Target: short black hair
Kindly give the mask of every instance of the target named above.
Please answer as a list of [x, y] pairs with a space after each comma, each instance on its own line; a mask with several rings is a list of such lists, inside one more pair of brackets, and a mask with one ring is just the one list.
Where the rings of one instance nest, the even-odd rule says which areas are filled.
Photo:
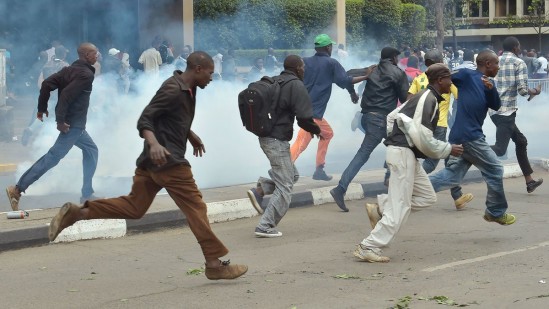
[[506, 51], [513, 51], [514, 48], [519, 46], [520, 44], [519, 40], [515, 37], [514, 36], [510, 36], [510, 37], [505, 38], [503, 42], [503, 50]]
[[474, 53], [473, 51], [469, 49], [465, 49], [463, 55], [463, 60], [466, 61], [474, 61]]
[[197, 66], [199, 65], [201, 66], [205, 66], [209, 65], [213, 66], [214, 64], [212, 57], [210, 55], [203, 51], [196, 51], [192, 53], [191, 53], [187, 59], [187, 69], [185, 70], [189, 71], [193, 69]]

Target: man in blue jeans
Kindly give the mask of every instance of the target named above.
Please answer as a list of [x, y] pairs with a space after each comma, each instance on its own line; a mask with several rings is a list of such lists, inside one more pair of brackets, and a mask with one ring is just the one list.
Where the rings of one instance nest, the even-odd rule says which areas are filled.
[[369, 76], [361, 101], [362, 115], [361, 123], [366, 132], [362, 143], [356, 154], [343, 173], [337, 187], [333, 188], [330, 192], [336, 203], [341, 210], [345, 212], [349, 211], [344, 202], [344, 196], [350, 183], [362, 167], [368, 160], [370, 155], [386, 136], [386, 116], [397, 107], [397, 101], [404, 102], [406, 101], [409, 86], [407, 77], [405, 73], [397, 67], [399, 51], [391, 47], [386, 47], [382, 49], [380, 62]]
[[87, 200], [94, 199], [92, 184], [92, 179], [96, 169], [98, 157], [98, 149], [94, 142], [85, 129], [90, 97], [95, 70], [92, 65], [96, 62], [98, 53], [97, 49], [92, 43], [82, 43], [78, 49], [79, 59], [67, 67], [45, 79], [41, 86], [38, 102], [38, 109], [37, 118], [42, 121], [44, 115], [48, 118], [48, 100], [52, 91], [58, 89], [58, 101], [55, 109], [57, 128], [60, 132], [56, 141], [49, 151], [36, 162], [21, 177], [15, 186], [10, 186], [5, 189], [13, 211], [18, 209], [21, 195], [25, 190], [49, 170], [58, 164], [61, 159], [66, 155], [73, 146], [80, 148], [83, 154], [83, 184], [81, 192], [80, 204]]
[[489, 222], [494, 222], [504, 225], [513, 224], [516, 220], [514, 215], [506, 213], [508, 206], [505, 196], [503, 184], [503, 166], [490, 146], [486, 141], [482, 129], [483, 124], [489, 108], [496, 110], [500, 108], [501, 102], [496, 88], [488, 78], [496, 76], [500, 67], [497, 55], [491, 51], [487, 50], [481, 52], [477, 57], [477, 70], [462, 69], [452, 75], [452, 81], [458, 88], [460, 106], [457, 110], [456, 119], [449, 136], [449, 142], [453, 144], [462, 144], [464, 150], [461, 157], [455, 157], [451, 156], [445, 168], [430, 177], [435, 192], [451, 188], [459, 185], [472, 164], [480, 170], [487, 185], [486, 209], [484, 219]]

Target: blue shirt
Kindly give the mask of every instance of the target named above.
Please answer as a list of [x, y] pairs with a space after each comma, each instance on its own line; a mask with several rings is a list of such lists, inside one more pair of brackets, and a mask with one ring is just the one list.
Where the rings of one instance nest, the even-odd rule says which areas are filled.
[[332, 58], [326, 53], [317, 52], [314, 56], [303, 58], [305, 65], [304, 83], [307, 89], [312, 102], [313, 112], [313, 118], [318, 119], [322, 119], [332, 92], [332, 84], [334, 83], [340, 87], [346, 89], [351, 93], [355, 93], [352, 81], [352, 77], [347, 75], [345, 70], [338, 61]]
[[459, 106], [456, 112], [455, 122], [449, 134], [449, 142], [453, 144], [460, 144], [477, 140], [484, 137], [482, 127], [489, 108], [496, 110], [502, 105], [495, 85], [491, 90], [486, 88], [481, 79], [483, 75], [479, 70], [461, 69], [452, 74], [452, 81], [458, 89], [459, 99]]

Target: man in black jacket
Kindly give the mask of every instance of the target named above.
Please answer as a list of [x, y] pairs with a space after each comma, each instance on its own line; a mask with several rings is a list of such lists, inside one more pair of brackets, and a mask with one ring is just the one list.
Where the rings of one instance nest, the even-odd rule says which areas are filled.
[[19, 201], [22, 193], [45, 173], [58, 164], [74, 145], [81, 149], [83, 154], [83, 181], [81, 202], [95, 198], [93, 194], [92, 179], [96, 169], [98, 157], [98, 148], [85, 129], [90, 97], [95, 70], [92, 65], [96, 62], [98, 53], [96, 47], [90, 43], [82, 43], [78, 49], [79, 59], [46, 79], [42, 82], [38, 104], [37, 118], [42, 122], [44, 114], [48, 118], [48, 100], [52, 91], [58, 89], [58, 101], [55, 109], [57, 128], [60, 133], [55, 143], [46, 154], [39, 159], [33, 166], [23, 174], [15, 186], [9, 186], [6, 190], [12, 209], [17, 210], [19, 206]]
[[402, 103], [406, 101], [409, 86], [407, 76], [402, 70], [397, 67], [399, 51], [391, 47], [385, 47], [381, 52], [381, 59], [377, 67], [369, 76], [361, 101], [362, 115], [361, 123], [366, 132], [364, 139], [358, 151], [343, 173], [337, 187], [333, 188], [330, 193], [341, 210], [346, 212], [349, 211], [344, 202], [344, 197], [349, 185], [361, 168], [368, 160], [370, 155], [386, 136], [386, 118], [389, 113], [396, 108], [398, 100]]
[[186, 72], [175, 71], [173, 76], [166, 80], [143, 111], [137, 123], [138, 134], [145, 139], [142, 154], [138, 157], [132, 190], [128, 196], [88, 201], [81, 207], [71, 203], [64, 204], [57, 215], [52, 219], [49, 229], [49, 238], [52, 242], [62, 230], [80, 220], [101, 219], [139, 219], [146, 213], [158, 192], [164, 187], [185, 216], [189, 226], [201, 247], [205, 260], [205, 275], [209, 280], [234, 279], [246, 273], [248, 266], [232, 264], [227, 261], [222, 262], [218, 259], [227, 254], [228, 250], [211, 229], [207, 214], [207, 206], [195, 183], [189, 162], [185, 157], [187, 141], [193, 146], [193, 154], [200, 157], [205, 151], [202, 141], [191, 129], [195, 112], [197, 88], [205, 88], [212, 79], [214, 68], [213, 60], [206, 52], [198, 51], [188, 56]]
[[[281, 89], [277, 112], [277, 121], [269, 137], [259, 137], [259, 144], [272, 165], [269, 174], [270, 178], [260, 177], [257, 183], [257, 187], [250, 189], [247, 193], [254, 207], [262, 216], [258, 225], [255, 230], [255, 236], [260, 237], [279, 237], [283, 234], [275, 228], [289, 209], [293, 184], [298, 180], [299, 176], [297, 169], [291, 159], [289, 142], [292, 138], [294, 119], [296, 117], [299, 126], [312, 135], [320, 133], [320, 128], [314, 121], [311, 101], [303, 82], [305, 67], [303, 60], [298, 55], [289, 55], [284, 62], [284, 70], [278, 78], [284, 79]], [[268, 204], [264, 209], [261, 203], [265, 194], [273, 194]]]

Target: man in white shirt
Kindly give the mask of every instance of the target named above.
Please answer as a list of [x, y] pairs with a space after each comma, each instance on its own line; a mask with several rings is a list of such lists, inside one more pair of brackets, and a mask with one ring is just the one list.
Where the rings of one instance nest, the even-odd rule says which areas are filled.
[[159, 74], [159, 68], [162, 63], [162, 61], [160, 53], [157, 49], [161, 42], [155, 39], [152, 43], [150, 48], [144, 51], [139, 58], [138, 62], [143, 65], [143, 69], [145, 73], [157, 75]]
[[547, 74], [548, 62], [547, 58], [542, 55], [540, 51], [540, 57], [538, 57], [538, 62], [541, 64], [539, 68], [535, 74], [534, 73], [534, 78], [537, 79], [545, 79], [547, 78]]

